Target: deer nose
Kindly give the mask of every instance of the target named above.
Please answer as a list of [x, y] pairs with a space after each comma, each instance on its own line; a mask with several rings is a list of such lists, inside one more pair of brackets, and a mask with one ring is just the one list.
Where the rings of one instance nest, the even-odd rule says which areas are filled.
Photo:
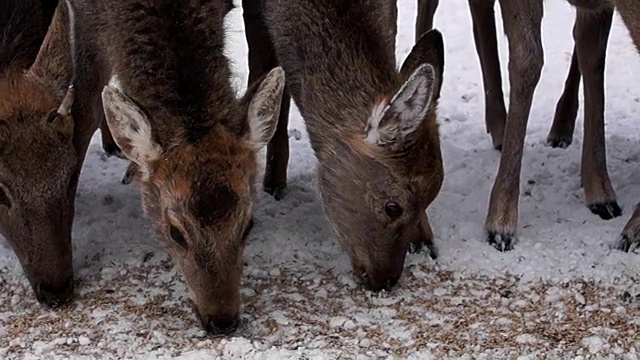
[[72, 297], [73, 291], [73, 278], [69, 278], [62, 286], [51, 286], [40, 284], [36, 293], [38, 301], [50, 307], [55, 308], [60, 306], [64, 304]]
[[234, 332], [237, 328], [239, 323], [239, 319], [237, 315], [236, 316], [226, 315], [221, 316], [217, 316], [208, 322], [206, 326], [206, 330], [209, 334], [214, 335], [228, 335]]

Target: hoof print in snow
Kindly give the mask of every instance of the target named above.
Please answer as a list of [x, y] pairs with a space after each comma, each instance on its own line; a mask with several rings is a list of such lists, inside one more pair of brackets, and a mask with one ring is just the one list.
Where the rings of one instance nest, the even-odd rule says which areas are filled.
[[499, 251], [504, 252], [508, 251], [513, 250], [513, 246], [516, 242], [516, 238], [514, 234], [509, 234], [493, 232], [489, 232], [488, 238], [487, 240], [489, 244]]
[[637, 249], [640, 245], [640, 237], [633, 237], [626, 234], [622, 234], [616, 242], [614, 246], [615, 249], [625, 252], [632, 252]]
[[600, 203], [588, 205], [588, 207], [592, 213], [599, 216], [604, 220], [609, 220], [622, 215], [622, 211], [620, 207], [615, 200], [610, 202]]

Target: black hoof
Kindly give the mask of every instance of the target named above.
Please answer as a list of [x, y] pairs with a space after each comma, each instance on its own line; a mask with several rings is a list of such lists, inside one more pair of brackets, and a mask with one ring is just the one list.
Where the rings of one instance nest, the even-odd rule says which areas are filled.
[[121, 181], [122, 184], [126, 185], [130, 184], [133, 180], [134, 176], [131, 172], [125, 172], [125, 173]]
[[273, 196], [276, 200], [280, 200], [284, 197], [286, 185], [274, 185], [264, 184], [264, 191], [268, 193]]
[[516, 238], [514, 234], [509, 234], [490, 232], [489, 233], [487, 240], [489, 244], [499, 251], [504, 252], [513, 250], [513, 246], [516, 242]]
[[51, 308], [58, 308], [64, 305], [69, 302], [73, 295], [74, 289], [73, 279], [69, 279], [63, 287], [59, 288], [51, 288], [41, 285], [37, 286], [35, 290], [36, 297], [39, 302]]
[[595, 204], [587, 205], [591, 212], [599, 216], [604, 220], [609, 220], [622, 215], [622, 211], [620, 207], [615, 200], [610, 202]]
[[640, 245], [640, 238], [636, 237], [637, 238], [632, 238], [624, 234], [619, 238], [614, 246], [615, 249], [625, 252], [629, 252], [633, 251], [639, 247]]
[[565, 149], [569, 147], [571, 145], [572, 141], [572, 137], [556, 136], [549, 136], [546, 143], [548, 147], [549, 146], [553, 148], [558, 148]]
[[429, 254], [430, 258], [434, 260], [438, 258], [438, 252], [437, 248], [431, 239], [430, 241], [423, 242], [417, 243], [410, 243], [409, 246], [408, 253], [413, 254], [418, 254], [424, 249], [425, 245], [429, 252]]
[[103, 144], [103, 149], [107, 157], [112, 157], [114, 156], [123, 159], [127, 159], [127, 158], [123, 153], [121, 149], [116, 145], [108, 144]]

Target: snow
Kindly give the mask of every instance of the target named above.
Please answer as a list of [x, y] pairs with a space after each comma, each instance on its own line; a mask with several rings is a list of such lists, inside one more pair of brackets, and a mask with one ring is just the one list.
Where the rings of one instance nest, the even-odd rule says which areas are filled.
[[[395, 290], [375, 295], [360, 288], [352, 275], [347, 257], [326, 222], [316, 194], [315, 161], [302, 120], [294, 105], [289, 126], [291, 154], [288, 191], [281, 202], [263, 195], [255, 213], [256, 223], [246, 246], [243, 285], [242, 326], [232, 338], [207, 338], [186, 302], [188, 295], [182, 279], [151, 234], [136, 187], [119, 183], [127, 164], [120, 159], [103, 157], [97, 133], [89, 150], [78, 191], [73, 239], [77, 291], [73, 305], [53, 311], [38, 305], [9, 246], [0, 240], [0, 358], [131, 358], [224, 359], [449, 358], [607, 358], [637, 359], [640, 348], [640, 254], [610, 250], [640, 196], [640, 152], [636, 134], [640, 134], [640, 89], [637, 85], [640, 60], [618, 15], [614, 19], [607, 58], [606, 89], [607, 152], [609, 171], [624, 215], [607, 222], [590, 213], [584, 203], [579, 174], [582, 129], [578, 125], [573, 144], [566, 150], [549, 148], [544, 144], [571, 57], [573, 9], [563, 1], [546, 1], [544, 23], [545, 67], [535, 95], [528, 128], [522, 174], [518, 235], [519, 241], [512, 252], [500, 253], [484, 242], [483, 228], [490, 191], [500, 158], [485, 130], [482, 83], [466, 0], [441, 1], [434, 24], [444, 35], [446, 50], [445, 76], [439, 114], [446, 183], [428, 212], [441, 256], [434, 262], [426, 254], [408, 255], [403, 277]], [[228, 52], [237, 73], [235, 83], [242, 92], [247, 78], [247, 53], [240, 7], [228, 15]], [[401, 62], [413, 44], [415, 0], [399, 0], [398, 57]], [[506, 37], [499, 37], [505, 91], [508, 95]]]

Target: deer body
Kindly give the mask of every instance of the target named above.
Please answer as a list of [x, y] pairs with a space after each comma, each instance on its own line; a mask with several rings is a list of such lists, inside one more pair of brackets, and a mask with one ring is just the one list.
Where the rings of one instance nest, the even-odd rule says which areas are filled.
[[250, 227], [254, 193], [253, 183], [257, 172], [255, 153], [269, 141], [275, 128], [284, 85], [284, 75], [281, 69], [275, 69], [250, 87], [242, 98], [237, 99], [230, 82], [231, 72], [224, 50], [223, 18], [231, 8], [228, 0], [146, 1], [142, 0], [100, 1], [96, 0], [74, 0], [72, 6], [74, 10], [75, 59], [77, 99], [73, 109], [76, 118], [90, 117], [103, 110], [115, 140], [125, 154], [135, 165], [144, 208], [158, 240], [162, 243], [182, 271], [203, 327], [213, 333], [228, 333], [237, 327], [240, 304], [239, 292], [245, 231]]
[[440, 33], [434, 31], [424, 36], [416, 45], [398, 73], [395, 61], [396, 1], [343, 1], [325, 0], [303, 1], [270, 0], [263, 3], [264, 19], [270, 34], [278, 61], [287, 74], [287, 87], [305, 119], [311, 143], [319, 162], [318, 176], [321, 199], [328, 219], [351, 258], [354, 272], [375, 290], [391, 287], [399, 279], [407, 250], [428, 245], [435, 257], [431, 231], [424, 211], [438, 194], [443, 178], [443, 172], [435, 110], [441, 84], [444, 61], [444, 50]]

